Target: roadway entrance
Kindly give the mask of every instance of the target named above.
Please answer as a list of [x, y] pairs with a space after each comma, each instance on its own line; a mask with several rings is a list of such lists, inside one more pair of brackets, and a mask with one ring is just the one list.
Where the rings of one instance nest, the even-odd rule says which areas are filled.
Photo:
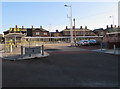
[[[57, 45], [62, 45], [60, 46], [65, 45], [70, 45], [70, 37], [23, 37], [22, 40], [22, 45], [27, 46], [36, 46], [44, 44], [45, 46], [48, 45], [54, 46]], [[74, 38], [74, 43], [76, 40], [76, 42], [80, 40], [86, 39], [87, 40], [92, 39], [96, 39], [96, 40], [101, 42], [102, 41], [102, 37], [104, 36], [76, 36], [78, 37]]]

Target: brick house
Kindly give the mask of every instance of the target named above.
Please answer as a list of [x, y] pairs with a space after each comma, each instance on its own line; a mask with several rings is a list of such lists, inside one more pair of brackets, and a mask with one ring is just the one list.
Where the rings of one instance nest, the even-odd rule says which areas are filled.
[[108, 27], [105, 29], [105, 34], [103, 38], [103, 43], [106, 43], [107, 44], [107, 48], [111, 48], [109, 49], [113, 48], [113, 45], [116, 45], [116, 47], [120, 47], [120, 27], [118, 26], [117, 28], [115, 24], [114, 28], [112, 24], [111, 27], [106, 26]]
[[42, 28], [42, 26], [39, 27], [41, 28], [32, 28], [32, 36], [35, 37], [39, 37], [37, 36], [42, 37], [48, 37], [49, 35], [49, 31], [46, 30]]

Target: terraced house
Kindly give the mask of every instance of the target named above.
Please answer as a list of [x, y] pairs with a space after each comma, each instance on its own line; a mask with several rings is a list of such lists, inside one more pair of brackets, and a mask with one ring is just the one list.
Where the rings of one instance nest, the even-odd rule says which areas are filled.
[[[73, 26], [73, 36], [95, 36], [96, 34], [91, 30], [87, 28], [87, 27], [86, 25], [84, 29], [81, 25], [80, 28], [74, 28]], [[60, 32], [64, 35], [62, 36], [70, 36], [70, 27], [69, 29], [66, 25], [66, 28], [62, 31]]]

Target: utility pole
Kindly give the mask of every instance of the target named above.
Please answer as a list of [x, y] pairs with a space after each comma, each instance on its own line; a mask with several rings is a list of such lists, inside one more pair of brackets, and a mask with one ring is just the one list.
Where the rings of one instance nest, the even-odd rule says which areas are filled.
[[49, 31], [50, 39], [50, 43], [52, 41], [51, 38], [51, 24], [49, 24]]

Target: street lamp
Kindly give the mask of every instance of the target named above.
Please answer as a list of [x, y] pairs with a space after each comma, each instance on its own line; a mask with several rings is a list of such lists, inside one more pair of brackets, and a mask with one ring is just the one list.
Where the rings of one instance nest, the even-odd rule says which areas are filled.
[[75, 23], [75, 18], [73, 19], [74, 23], [74, 27], [73, 25], [74, 29], [73, 27], [74, 31], [73, 35], [74, 33], [73, 37], [74, 35], [74, 42], [76, 47], [76, 34]]
[[112, 15], [113, 16], [108, 16], [113, 19], [113, 27], [114, 25], [114, 16]]
[[50, 43], [52, 41], [51, 38], [51, 24], [49, 24], [49, 31], [50, 39]]
[[71, 46], [74, 44], [73, 39], [73, 35], [72, 22], [72, 6], [70, 5], [64, 5], [65, 7], [69, 7], [70, 9], [70, 18], [69, 16], [70, 20], [70, 30], [71, 42]]

